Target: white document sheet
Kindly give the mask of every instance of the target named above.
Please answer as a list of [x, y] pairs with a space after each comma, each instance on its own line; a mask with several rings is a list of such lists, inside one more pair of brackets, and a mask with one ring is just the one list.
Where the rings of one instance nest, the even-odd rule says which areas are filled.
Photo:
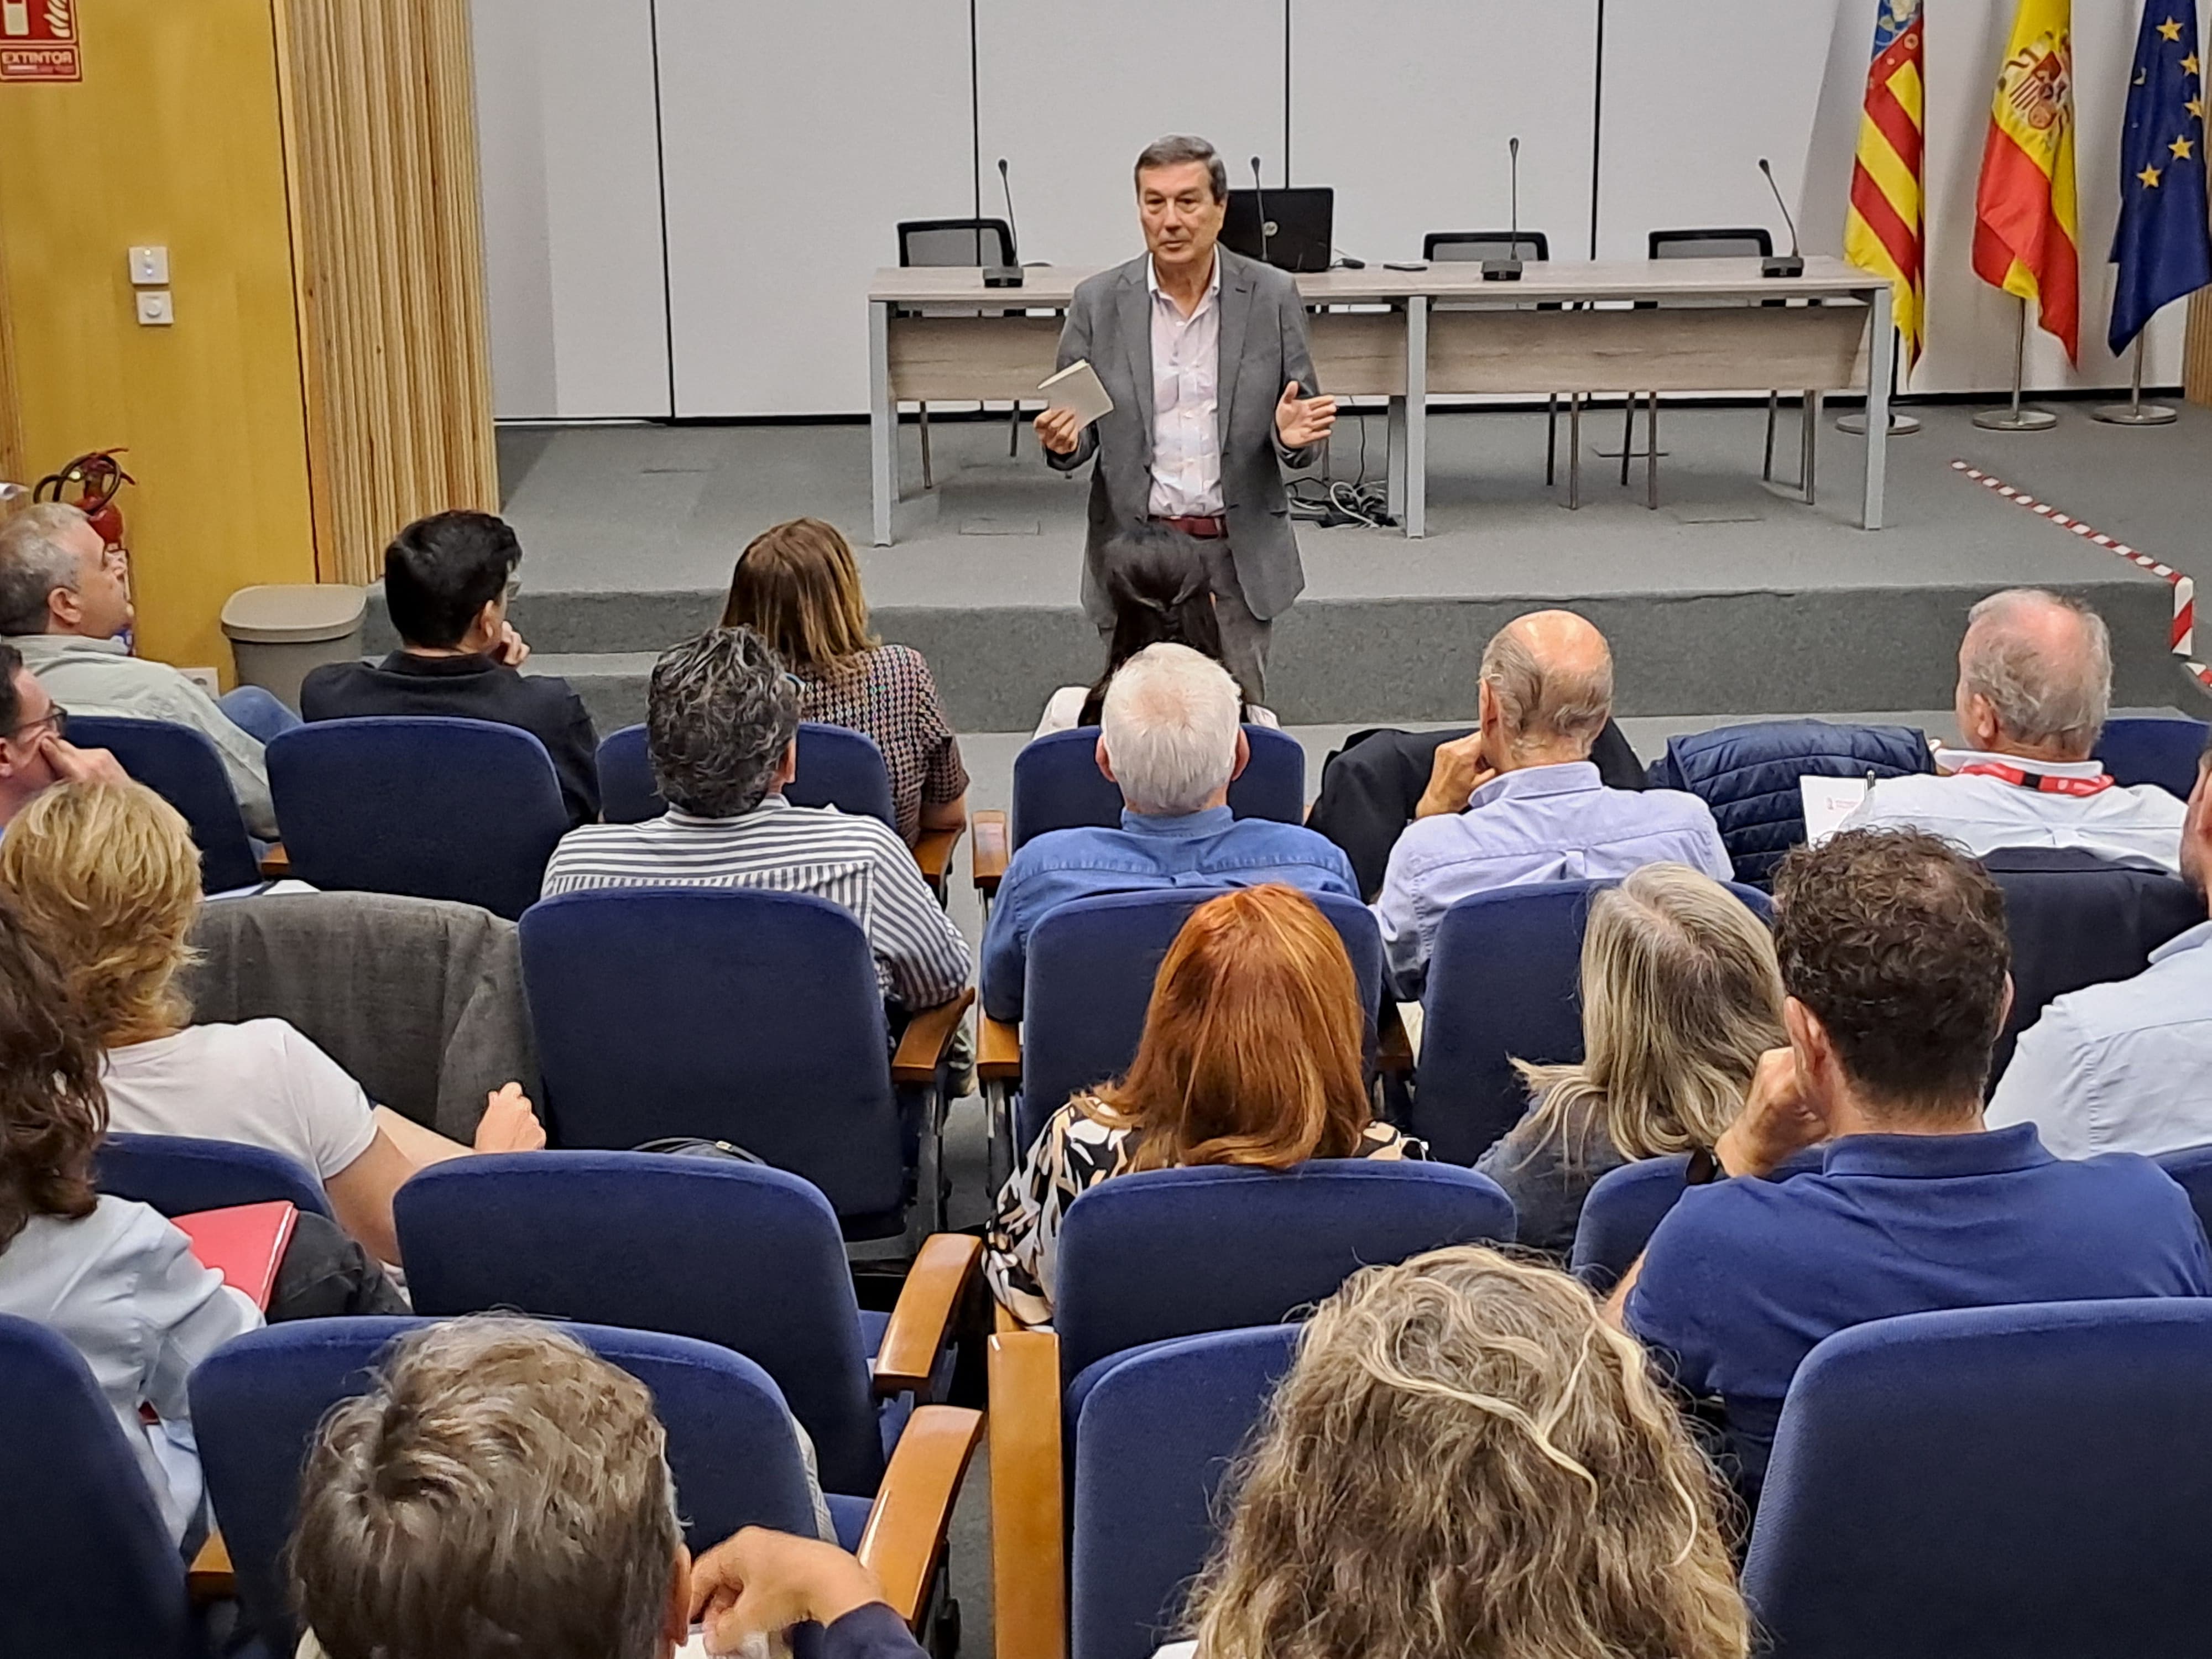
[[1809, 845], [1819, 846], [1835, 833], [1867, 796], [1869, 787], [1868, 779], [1804, 775], [1799, 781]]

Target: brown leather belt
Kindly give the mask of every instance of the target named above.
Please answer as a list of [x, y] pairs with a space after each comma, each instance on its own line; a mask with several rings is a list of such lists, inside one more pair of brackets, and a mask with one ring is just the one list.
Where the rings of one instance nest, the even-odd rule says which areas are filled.
[[1150, 521], [1198, 539], [1222, 539], [1227, 537], [1227, 526], [1225, 516], [1196, 516], [1167, 517], [1153, 515]]

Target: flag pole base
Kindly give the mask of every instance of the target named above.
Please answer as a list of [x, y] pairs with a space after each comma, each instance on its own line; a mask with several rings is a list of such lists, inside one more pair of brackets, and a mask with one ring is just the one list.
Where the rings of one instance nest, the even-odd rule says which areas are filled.
[[2163, 426], [2175, 423], [2179, 418], [2178, 410], [2172, 407], [2155, 404], [2141, 404], [2130, 402], [2101, 406], [2092, 411], [2092, 418], [2099, 422], [2130, 427]]
[[2039, 432], [2051, 429], [2057, 424], [2057, 416], [2049, 410], [2031, 407], [1985, 410], [1972, 416], [1972, 424], [1978, 428], [2002, 432]]
[[[1887, 432], [1890, 436], [1911, 435], [1922, 431], [1922, 422], [1917, 416], [1893, 410], [1888, 419]], [[1861, 410], [1840, 416], [1835, 423], [1838, 431], [1854, 435], [1864, 435], [1869, 429], [1866, 414]]]

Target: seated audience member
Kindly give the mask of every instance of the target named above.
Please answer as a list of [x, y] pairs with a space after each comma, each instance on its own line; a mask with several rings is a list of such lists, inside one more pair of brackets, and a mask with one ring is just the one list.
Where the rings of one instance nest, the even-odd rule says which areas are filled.
[[50, 1327], [81, 1352], [134, 1452], [173, 1540], [188, 1550], [205, 1531], [203, 1481], [190, 1430], [187, 1381], [197, 1363], [235, 1335], [260, 1326], [263, 1318], [251, 1300], [194, 1258], [187, 1237], [149, 1206], [96, 1194], [90, 1179], [94, 1153], [106, 1128], [98, 1046], [70, 1006], [61, 975], [9, 908], [0, 908], [0, 1311]]
[[[0, 838], [0, 884], [13, 899], [26, 927], [62, 965], [72, 1002], [106, 1053], [104, 1078], [112, 1127], [120, 1132], [199, 1137], [256, 1145], [286, 1153], [319, 1176], [343, 1228], [384, 1262], [398, 1262], [392, 1195], [418, 1168], [472, 1151], [367, 1099], [360, 1085], [305, 1036], [279, 1018], [195, 1025], [176, 977], [190, 958], [189, 936], [201, 899], [198, 856], [182, 817], [144, 786], [68, 783], [41, 795]], [[545, 1134], [518, 1085], [490, 1095], [472, 1150], [506, 1152], [543, 1146]]]
[[[2128, 980], [2095, 985], [2057, 997], [2021, 1036], [1986, 1109], [1990, 1127], [2032, 1122], [2045, 1148], [2061, 1158], [2079, 1158], [2112, 1151], [2154, 1155], [2212, 1142], [2212, 923], [2203, 923], [2154, 950], [2147, 970]], [[2208, 751], [2187, 805], [2179, 848], [2180, 873], [2201, 899], [2212, 879], [2212, 754]]]
[[1626, 791], [1607, 787], [1589, 756], [1611, 712], [1613, 671], [1608, 646], [1595, 627], [1573, 613], [1554, 611], [1523, 616], [1499, 631], [1486, 646], [1480, 672], [1480, 726], [1476, 735], [1438, 748], [1434, 773], [1412, 823], [1393, 848], [1376, 910], [1390, 975], [1401, 1000], [1416, 1000], [1422, 990], [1437, 926], [1452, 903], [1478, 893], [1529, 883], [1623, 876], [1648, 862], [1677, 861], [1724, 881], [1733, 867], [1708, 807], [1693, 795], [1667, 790]]
[[301, 711], [310, 721], [368, 716], [439, 716], [471, 719], [514, 726], [539, 738], [550, 758], [572, 824], [595, 821], [599, 812], [596, 732], [581, 699], [561, 677], [520, 674], [530, 649], [507, 617], [511, 586], [523, 553], [514, 532], [502, 519], [481, 512], [448, 511], [418, 520], [400, 532], [386, 550], [384, 587], [389, 616], [403, 645], [379, 663], [352, 661], [320, 665], [307, 675], [301, 690]]
[[749, 628], [760, 636], [800, 682], [799, 719], [856, 730], [872, 738], [884, 756], [900, 835], [911, 845], [924, 830], [957, 830], [965, 824], [968, 775], [926, 660], [910, 646], [882, 644], [872, 633], [854, 556], [842, 533], [822, 520], [805, 517], [774, 527], [750, 543], [737, 562], [721, 626]]
[[[1823, 1337], [1871, 1320], [1921, 1311], [2052, 1301], [2212, 1294], [2212, 1260], [2186, 1196], [2154, 1164], [2126, 1153], [2063, 1163], [2043, 1148], [2032, 1125], [1984, 1129], [1983, 1085], [2009, 995], [2002, 897], [1988, 875], [1946, 842], [1917, 831], [1847, 831], [1786, 859], [1777, 878], [1778, 934], [1790, 1045], [1765, 1057], [1741, 1114], [1719, 1139], [1717, 1161], [1730, 1178], [1686, 1191], [1607, 1306], [1694, 1397], [1719, 1397], [1747, 1494], [1756, 1498], [1785, 1395], [1798, 1365]], [[1825, 1140], [1824, 1168], [1777, 1182], [1759, 1180], [1801, 1148]]]
[[1116, 892], [1285, 884], [1309, 891], [1357, 898], [1351, 871], [1340, 849], [1302, 826], [1234, 817], [1227, 804], [1229, 787], [1249, 759], [1237, 686], [1224, 668], [1187, 647], [1161, 643], [1133, 657], [1114, 676], [1104, 700], [1097, 755], [1099, 769], [1121, 788], [1124, 804], [1120, 828], [1072, 828], [1032, 837], [1010, 860], [997, 893], [981, 949], [982, 1003], [993, 1018], [1019, 1019], [1030, 937], [1048, 912], [1073, 900]]
[[172, 722], [198, 729], [214, 742], [252, 834], [273, 840], [277, 830], [264, 761], [264, 744], [299, 720], [281, 702], [259, 687], [241, 686], [219, 700], [168, 664], [132, 655], [124, 633], [133, 619], [125, 553], [108, 549], [83, 513], [67, 504], [45, 502], [0, 522], [0, 629], [52, 699], [80, 714], [111, 714]]
[[549, 897], [576, 890], [640, 885], [760, 889], [814, 894], [844, 906], [866, 928], [887, 999], [908, 1012], [941, 1005], [966, 988], [969, 973], [967, 944], [933, 896], [908, 848], [890, 828], [872, 817], [790, 805], [781, 792], [795, 775], [799, 693], [772, 650], [750, 629], [717, 628], [670, 650], [655, 664], [648, 687], [648, 749], [654, 780], [670, 810], [659, 818], [635, 824], [583, 826], [563, 837], [547, 866], [542, 892]]
[[107, 750], [80, 749], [66, 742], [67, 711], [57, 707], [14, 646], [0, 641], [0, 829], [13, 820], [28, 802], [57, 782], [74, 780], [118, 783], [128, 781], [119, 764]]
[[[1109, 545], [1104, 585], [1114, 617], [1104, 671], [1091, 686], [1063, 686], [1050, 697], [1033, 736], [1099, 724], [1106, 689], [1120, 666], [1154, 643], [1182, 644], [1225, 666], [1217, 611], [1207, 574], [1202, 566], [1180, 557], [1170, 538], [1149, 534], [1122, 538]], [[1273, 727], [1279, 724], [1273, 712], [1260, 705], [1244, 704], [1241, 714], [1244, 723]]]
[[1996, 593], [1974, 605], [1960, 648], [1954, 710], [1965, 749], [1937, 750], [1938, 773], [1880, 780], [1844, 828], [1911, 828], [1943, 836], [1978, 856], [2004, 848], [2080, 848], [2112, 858], [2136, 858], [2178, 872], [2183, 803], [2157, 786], [2118, 787], [2092, 757], [2109, 708], [2112, 676], [2109, 633], [2102, 619], [2079, 599], [2025, 588]]
[[1684, 1153], [1707, 1156], [1741, 1109], [1762, 1054], [1786, 1042], [1781, 1021], [1783, 994], [1772, 937], [1765, 924], [1726, 889], [1683, 866], [1646, 866], [1593, 897], [1583, 948], [1581, 984], [1585, 1059], [1576, 1065], [1520, 1066], [1534, 1101], [1527, 1117], [1480, 1158], [1477, 1168], [1502, 1186], [1516, 1204], [1518, 1243], [1564, 1259], [1571, 1249], [1584, 1200], [1599, 1176], [1630, 1161]]
[[1283, 1170], [1312, 1158], [1425, 1158], [1425, 1146], [1372, 1117], [1363, 1066], [1364, 1013], [1350, 961], [1336, 930], [1303, 893], [1269, 884], [1227, 893], [1200, 906], [1187, 921], [1159, 967], [1138, 1053], [1124, 1078], [1070, 1099], [1053, 1115], [1002, 1192], [987, 1239], [986, 1274], [1002, 1304], [1027, 1324], [1049, 1320], [1055, 1291], [1058, 1237], [1066, 1208], [1083, 1192], [1109, 1178], [1137, 1170], [1220, 1164]]

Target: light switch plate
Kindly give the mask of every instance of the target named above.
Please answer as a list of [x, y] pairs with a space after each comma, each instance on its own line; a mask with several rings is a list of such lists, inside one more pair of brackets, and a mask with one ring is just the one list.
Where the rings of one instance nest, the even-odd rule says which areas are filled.
[[166, 289], [141, 289], [135, 294], [137, 321], [143, 325], [171, 325], [174, 321], [172, 293]]
[[161, 246], [133, 246], [128, 251], [130, 281], [136, 286], [166, 286], [169, 281], [168, 249]]

